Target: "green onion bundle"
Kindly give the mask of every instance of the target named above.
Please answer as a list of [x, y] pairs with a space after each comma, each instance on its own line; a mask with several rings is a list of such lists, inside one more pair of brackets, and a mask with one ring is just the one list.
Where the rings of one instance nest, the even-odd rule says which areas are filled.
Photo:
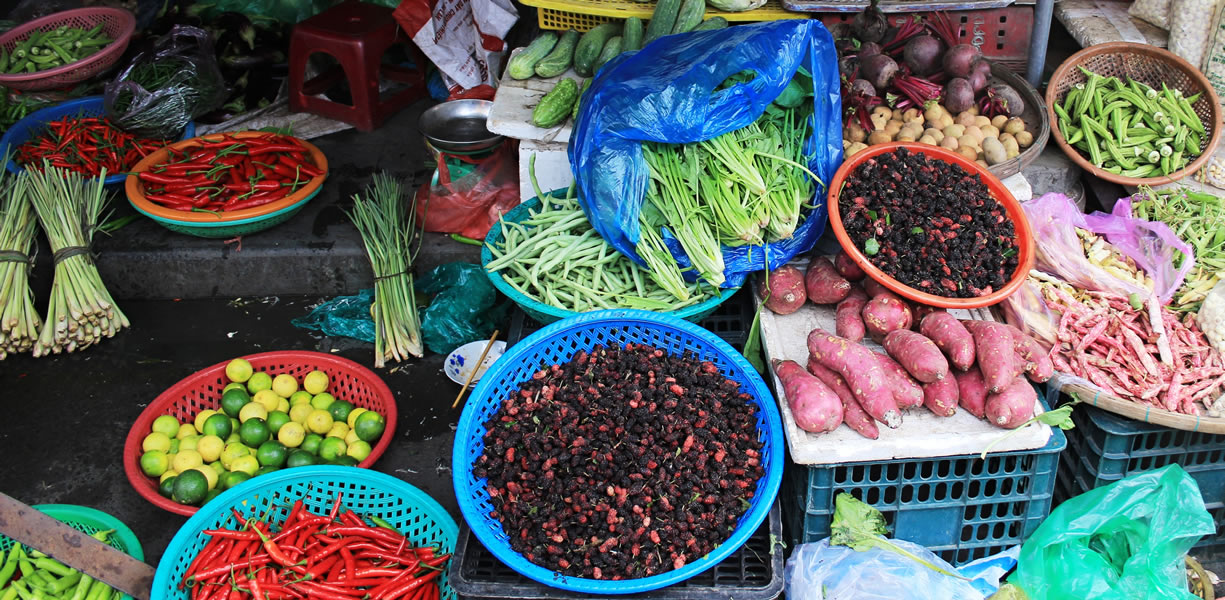
[[26, 169], [17, 179], [14, 193], [28, 198], [36, 212], [54, 253], [55, 271], [45, 322], [33, 350], [34, 356], [81, 350], [129, 326], [129, 321], [116, 305], [102, 282], [90, 252], [93, 237], [107, 200], [102, 183], [106, 176], [105, 170], [96, 178], [88, 178], [44, 163], [43, 170]]
[[421, 326], [416, 303], [412, 272], [413, 262], [420, 247], [420, 238], [414, 234], [415, 211], [406, 199], [402, 183], [384, 172], [374, 175], [372, 184], [363, 193], [353, 195], [354, 207], [348, 214], [363, 239], [375, 275], [375, 298], [371, 310], [376, 329], [375, 340], [375, 367], [382, 367], [389, 358], [400, 362], [410, 356], [423, 357], [423, 347]]
[[34, 304], [33, 294], [28, 284], [28, 274], [37, 226], [37, 219], [32, 206], [24, 193], [18, 193], [13, 182], [7, 181], [0, 185], [0, 359], [4, 359], [9, 353], [27, 352], [34, 347], [42, 322]]

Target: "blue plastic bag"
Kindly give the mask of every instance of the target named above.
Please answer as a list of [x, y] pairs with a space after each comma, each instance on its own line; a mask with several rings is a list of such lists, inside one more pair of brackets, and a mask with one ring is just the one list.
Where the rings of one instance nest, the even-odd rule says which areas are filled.
[[[640, 264], [644, 264], [634, 249], [639, 237], [639, 214], [649, 174], [640, 149], [641, 142], [689, 143], [708, 139], [746, 126], [756, 120], [793, 77], [800, 64], [813, 76], [814, 96], [813, 132], [804, 149], [813, 157], [807, 166], [822, 179], [815, 193], [816, 208], [809, 210], [791, 238], [761, 246], [723, 247], [726, 287], [738, 287], [749, 272], [777, 268], [799, 253], [809, 250], [823, 232], [827, 221], [826, 188], [842, 158], [839, 73], [832, 36], [818, 20], [787, 20], [666, 36], [638, 51], [622, 54], [600, 69], [586, 93], [567, 148], [583, 208], [594, 227], [612, 246]], [[730, 76], [744, 70], [756, 71], [755, 79], [720, 91], [715, 89]], [[665, 233], [665, 242], [683, 270], [691, 264], [678, 242]]]

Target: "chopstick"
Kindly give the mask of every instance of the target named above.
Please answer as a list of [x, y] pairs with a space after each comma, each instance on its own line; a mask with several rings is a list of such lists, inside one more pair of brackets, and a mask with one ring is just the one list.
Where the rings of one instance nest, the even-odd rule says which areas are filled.
[[464, 394], [479, 371], [482, 364], [498, 335], [499, 331], [495, 330], [486, 345], [480, 357], [476, 362], [471, 372], [456, 398], [451, 408], [456, 409]]

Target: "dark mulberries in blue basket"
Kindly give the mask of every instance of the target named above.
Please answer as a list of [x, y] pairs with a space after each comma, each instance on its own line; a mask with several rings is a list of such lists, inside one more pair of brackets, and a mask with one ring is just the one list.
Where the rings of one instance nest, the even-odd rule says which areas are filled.
[[591, 354], [581, 351], [568, 363], [546, 367], [521, 385], [487, 424], [484, 448], [472, 471], [477, 478], [486, 477], [492, 503], [514, 550], [533, 563], [572, 576], [614, 580], [646, 577], [676, 569], [709, 553], [726, 540], [750, 504], [763, 469], [755, 406], [737, 383], [721, 374], [716, 364], [642, 345], [596, 347]]

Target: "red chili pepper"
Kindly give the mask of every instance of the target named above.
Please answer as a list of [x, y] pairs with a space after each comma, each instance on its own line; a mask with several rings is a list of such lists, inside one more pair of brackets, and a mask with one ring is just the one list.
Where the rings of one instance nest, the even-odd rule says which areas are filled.
[[[259, 539], [255, 532], [248, 532], [228, 530], [204, 530], [203, 533], [216, 538], [222, 538], [245, 541]], [[176, 196], [169, 196], [173, 198]]]
[[352, 552], [347, 547], [341, 547], [340, 552], [345, 565], [345, 576], [341, 577], [342, 579], [347, 578], [351, 579], [356, 577], [356, 571], [355, 558]]
[[227, 540], [212, 538], [205, 546], [192, 562], [184, 573], [183, 580], [180, 581], [179, 588], [185, 587], [185, 582], [187, 578], [192, 576], [201, 566], [208, 564], [229, 550], [229, 546], [232, 542]]
[[301, 582], [292, 585], [300, 587], [302, 591], [312, 598], [320, 598], [324, 600], [359, 600], [360, 596], [341, 593], [320, 587], [318, 583], [312, 582]]
[[168, 185], [178, 183], [182, 181], [181, 177], [177, 177], [146, 171], [138, 173], [138, 178], [142, 181]]
[[355, 555], [365, 558], [375, 558], [398, 563], [415, 568], [421, 561], [414, 556], [408, 555], [397, 555], [386, 551], [374, 550], [361, 550]]
[[348, 526], [361, 527], [370, 527], [357, 515], [351, 510], [344, 510], [340, 516], [340, 520]]
[[363, 526], [341, 526], [329, 527], [328, 532], [343, 536], [357, 536], [382, 541], [387, 544], [398, 545], [404, 538], [404, 536], [386, 529], [362, 525]]
[[[194, 575], [191, 580], [198, 581], [221, 575], [227, 574], [236, 569], [256, 567], [265, 565], [272, 561], [271, 556], [266, 555], [248, 558], [234, 563], [229, 563], [202, 570]], [[192, 585], [189, 581], [188, 585]]]
[[227, 211], [235, 211], [264, 205], [286, 196], [289, 192], [289, 188], [282, 188], [281, 190], [270, 192], [265, 192], [243, 199], [235, 198], [225, 204], [224, 208]]
[[328, 519], [324, 517], [312, 517], [298, 522], [284, 529], [273, 538], [273, 541], [280, 543], [281, 541], [302, 531], [311, 526], [317, 526], [328, 522]]
[[383, 598], [389, 600], [399, 598], [410, 592], [431, 581], [439, 575], [439, 571], [431, 571], [404, 584], [397, 588], [394, 588], [381, 594], [372, 596], [376, 599]]

